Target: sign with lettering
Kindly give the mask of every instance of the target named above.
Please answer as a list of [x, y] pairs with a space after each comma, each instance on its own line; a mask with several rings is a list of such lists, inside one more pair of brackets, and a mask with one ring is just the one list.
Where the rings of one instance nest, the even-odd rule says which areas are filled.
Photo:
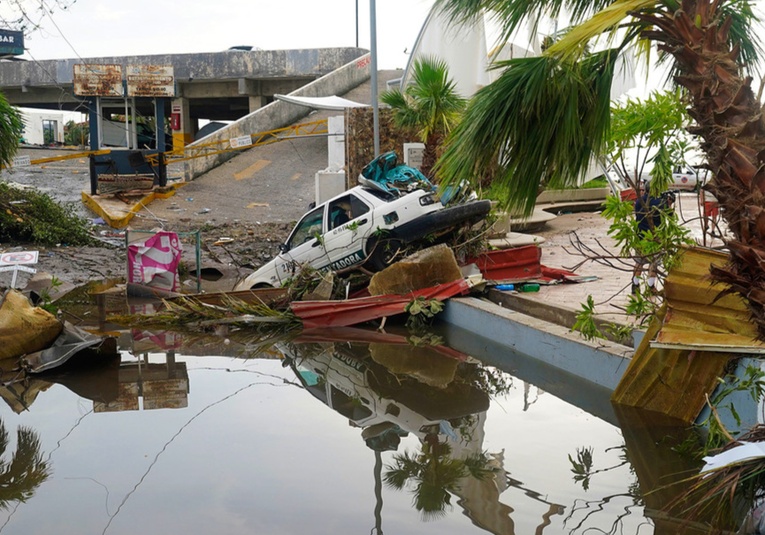
[[38, 260], [39, 251], [17, 251], [15, 252], [8, 252], [0, 254], [0, 266], [25, 264], [36, 264]]
[[12, 167], [25, 167], [31, 165], [31, 159], [29, 155], [24, 156], [19, 156], [13, 157], [12, 162]]
[[174, 68], [170, 65], [130, 65], [126, 67], [128, 96], [149, 97], [175, 97]]
[[251, 136], [247, 135], [248, 136], [243, 136], [235, 138], [230, 138], [230, 144], [231, 148], [240, 148], [247, 147], [252, 145], [252, 141]]
[[75, 64], [73, 67], [74, 71], [73, 75], [74, 95], [81, 96], [123, 97], [124, 93], [122, 78], [122, 66], [115, 64]]
[[24, 37], [23, 32], [3, 29], [0, 29], [0, 56], [11, 55], [22, 55], [24, 52]]

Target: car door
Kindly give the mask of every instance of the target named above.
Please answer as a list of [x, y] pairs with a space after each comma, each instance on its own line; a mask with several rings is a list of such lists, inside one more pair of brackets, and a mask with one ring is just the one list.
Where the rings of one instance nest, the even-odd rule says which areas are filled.
[[364, 244], [365, 240], [372, 231], [372, 208], [369, 203], [353, 192], [344, 196], [334, 199], [327, 204], [328, 208], [326, 214], [326, 228], [330, 229], [324, 234], [324, 247], [327, 253], [326, 263], [320, 267], [329, 267], [333, 270], [338, 270], [362, 263], [365, 259]]
[[321, 205], [303, 216], [291, 233], [285, 245], [285, 251], [279, 254], [275, 268], [279, 279], [281, 283], [298, 272], [301, 266], [308, 265], [315, 268], [327, 263], [324, 259], [326, 253], [323, 246], [324, 218], [325, 205]]

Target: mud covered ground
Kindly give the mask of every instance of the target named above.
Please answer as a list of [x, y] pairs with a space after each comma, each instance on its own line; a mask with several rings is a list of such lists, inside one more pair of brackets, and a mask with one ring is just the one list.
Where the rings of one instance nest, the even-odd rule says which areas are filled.
[[[63, 282], [79, 285], [90, 280], [125, 277], [127, 260], [125, 242], [125, 230], [135, 237], [134, 231], [163, 229], [183, 233], [200, 231], [202, 266], [216, 266], [224, 269], [229, 277], [242, 277], [276, 255], [279, 243], [284, 241], [295, 220], [304, 212], [307, 202], [282, 203], [274, 209], [280, 210], [276, 218], [280, 222], [264, 222], [255, 220], [249, 214], [209, 196], [219, 194], [206, 187], [202, 179], [179, 189], [177, 194], [168, 200], [154, 202], [132, 219], [127, 229], [112, 229], [82, 204], [82, 191], [89, 191], [88, 161], [84, 157], [47, 164], [7, 170], [0, 172], [0, 179], [21, 187], [30, 187], [49, 195], [61, 204], [71, 206], [90, 228], [100, 246], [75, 247], [62, 243], [54, 247], [44, 247], [27, 243], [0, 243], [0, 252], [27, 250], [39, 250], [38, 272], [47, 272]], [[192, 236], [184, 236], [184, 269], [193, 270], [196, 264], [194, 240]], [[33, 159], [63, 154], [68, 152], [34, 149], [22, 149], [19, 154], [28, 155]], [[0, 287], [9, 287], [12, 276], [10, 272], [2, 272], [0, 276]], [[16, 287], [23, 287], [31, 275], [19, 273]], [[180, 169], [171, 170], [171, 177], [180, 178]]]

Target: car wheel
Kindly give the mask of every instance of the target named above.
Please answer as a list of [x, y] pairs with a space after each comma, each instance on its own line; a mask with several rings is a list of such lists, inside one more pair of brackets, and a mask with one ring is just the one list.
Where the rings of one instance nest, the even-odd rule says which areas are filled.
[[398, 239], [386, 238], [388, 239], [370, 240], [370, 245], [367, 253], [369, 258], [366, 263], [373, 271], [380, 271], [386, 268], [395, 262], [396, 258], [402, 247], [402, 243]]

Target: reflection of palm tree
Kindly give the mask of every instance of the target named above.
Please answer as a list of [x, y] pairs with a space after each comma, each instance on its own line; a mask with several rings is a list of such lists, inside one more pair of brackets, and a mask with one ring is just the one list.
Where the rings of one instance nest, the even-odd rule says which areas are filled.
[[[25, 502], [33, 496], [35, 489], [49, 477], [50, 471], [49, 462], [43, 461], [40, 451], [40, 442], [34, 430], [24, 427], [19, 427], [17, 431], [17, 447], [10, 461], [0, 459], [0, 507], [7, 508], [10, 501]], [[0, 455], [4, 454], [9, 444], [9, 435], [4, 425], [0, 421]]]
[[488, 467], [488, 457], [484, 454], [473, 455], [462, 459], [451, 458], [451, 447], [447, 444], [438, 442], [437, 435], [428, 435], [422, 445], [422, 451], [418, 454], [404, 453], [393, 457], [395, 464], [387, 467], [384, 479], [388, 486], [400, 490], [404, 488], [410, 480], [414, 483], [413, 493], [414, 497], [413, 504], [418, 511], [422, 512], [425, 520], [435, 519], [445, 514], [446, 506], [450, 505], [450, 493], [455, 493], [459, 488], [459, 480], [467, 476], [483, 479], [493, 472]]

